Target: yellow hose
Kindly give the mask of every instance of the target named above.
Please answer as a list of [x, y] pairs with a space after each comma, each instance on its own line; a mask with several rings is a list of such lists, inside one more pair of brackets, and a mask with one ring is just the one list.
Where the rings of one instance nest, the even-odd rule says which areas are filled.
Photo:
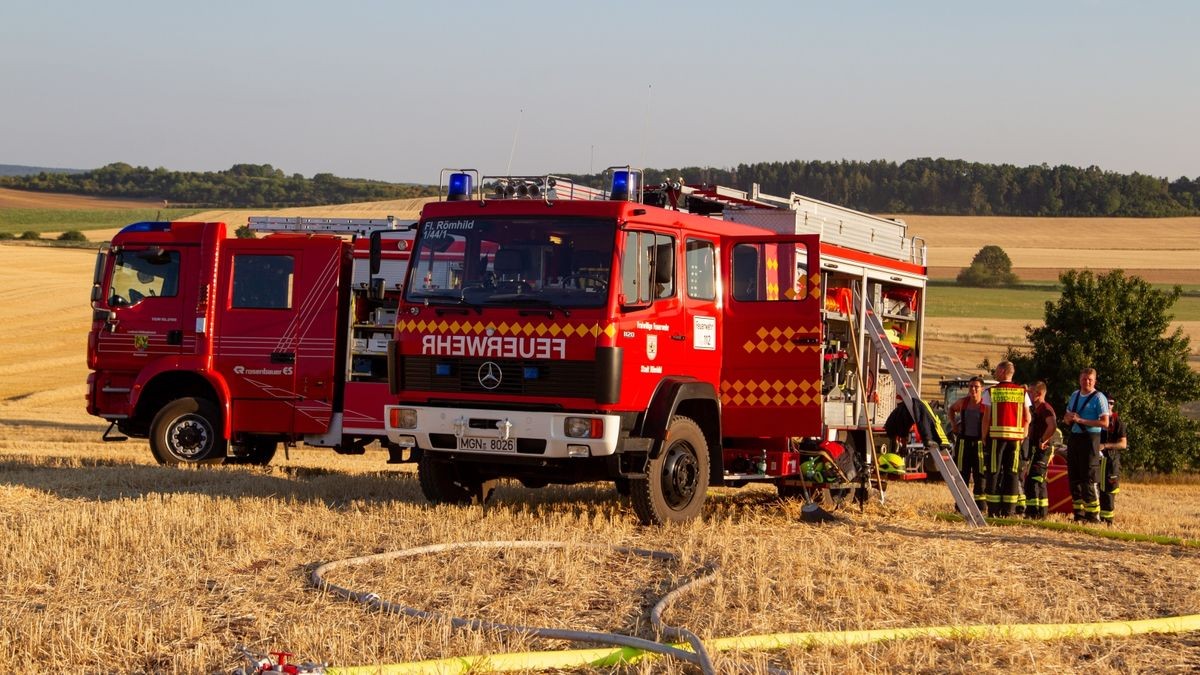
[[[776, 650], [791, 647], [809, 647], [818, 645], [853, 646], [882, 641], [933, 637], [953, 639], [989, 638], [1019, 640], [1041, 640], [1118, 637], [1156, 633], [1161, 634], [1200, 631], [1200, 614], [1156, 619], [1072, 624], [1028, 624], [918, 627], [887, 629], [774, 634], [723, 638], [706, 641], [704, 646], [710, 651], [747, 650]], [[622, 648], [500, 654], [450, 658], [407, 663], [354, 667], [330, 667], [325, 671], [330, 675], [449, 675], [455, 673], [505, 672], [524, 670], [566, 669], [584, 667], [608, 667], [659, 656], [638, 649]]]

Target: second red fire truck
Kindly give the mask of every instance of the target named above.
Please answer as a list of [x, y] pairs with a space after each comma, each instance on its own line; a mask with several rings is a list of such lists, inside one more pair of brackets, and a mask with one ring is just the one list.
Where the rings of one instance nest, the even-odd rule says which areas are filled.
[[396, 320], [389, 375], [396, 401], [385, 414], [388, 439], [397, 446], [420, 450], [419, 480], [430, 501], [458, 503], [486, 499], [497, 478], [513, 478], [530, 487], [608, 479], [630, 494], [637, 515], [645, 524], [687, 520], [699, 515], [708, 486], [770, 481], [789, 494], [815, 484], [805, 473], [817, 459], [842, 482], [871, 467], [870, 434], [880, 428], [899, 397], [908, 402], [920, 377], [926, 263], [923, 242], [908, 236], [904, 222], [877, 217], [794, 195], [785, 198], [708, 186], [641, 186], [641, 173], [628, 167], [612, 170], [612, 189], [596, 191], [553, 176], [480, 178], [474, 171], [444, 171], [447, 198], [424, 207]]
[[[98, 256], [92, 292], [93, 321], [88, 340], [88, 412], [111, 422], [105, 440], [125, 440], [111, 432], [149, 439], [151, 451], [161, 463], [195, 463], [222, 460], [266, 464], [281, 444], [298, 440], [357, 455], [373, 440], [385, 441], [381, 412], [388, 398], [386, 352], [395, 322], [395, 308], [407, 267], [412, 238], [411, 223], [392, 219], [250, 218], [249, 228], [267, 234], [260, 238], [237, 238], [220, 222], [143, 222], [124, 227]], [[404, 453], [392, 445], [391, 460], [401, 461]]]

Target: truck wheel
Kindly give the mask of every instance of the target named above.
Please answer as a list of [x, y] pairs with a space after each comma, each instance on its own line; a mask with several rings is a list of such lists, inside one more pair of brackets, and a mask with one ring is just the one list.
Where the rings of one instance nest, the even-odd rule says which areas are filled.
[[707, 444], [702, 432], [696, 423], [688, 417], [677, 416], [672, 419], [668, 428], [666, 445], [659, 454], [648, 462], [646, 478], [635, 478], [630, 481], [632, 504], [641, 522], [646, 525], [660, 525], [670, 522], [684, 522], [699, 516], [706, 495], [709, 473], [709, 458]]
[[475, 503], [483, 504], [491, 497], [496, 484], [496, 480], [482, 481], [474, 470], [431, 457], [428, 453], [422, 453], [418, 465], [418, 479], [423, 494], [428, 501], [434, 504], [450, 504], [465, 505]]
[[250, 437], [233, 446], [232, 453], [225, 460], [225, 464], [244, 464], [264, 466], [268, 465], [276, 454], [279, 442], [270, 438]]
[[206, 399], [189, 397], [174, 400], [163, 407], [155, 416], [151, 424], [149, 441], [152, 453], [160, 464], [196, 463], [225, 458], [227, 441], [218, 433], [220, 414], [215, 404]]

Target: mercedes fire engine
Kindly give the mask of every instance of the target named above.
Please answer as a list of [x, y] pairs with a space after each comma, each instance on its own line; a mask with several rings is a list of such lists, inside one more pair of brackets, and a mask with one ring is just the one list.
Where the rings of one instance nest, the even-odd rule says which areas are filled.
[[[372, 220], [254, 217], [248, 227], [268, 234], [260, 238], [234, 238], [221, 222], [140, 222], [123, 228], [97, 257], [92, 293], [93, 321], [88, 341], [88, 412], [111, 421], [104, 440], [122, 440], [126, 437], [148, 438], [153, 455], [162, 463], [190, 463], [220, 460], [267, 464], [281, 442], [303, 441], [350, 454], [360, 454], [371, 440], [386, 441], [381, 415], [388, 398], [386, 354], [411, 247], [412, 223], [391, 218]], [[403, 452], [392, 447], [391, 461], [403, 461]]]
[[[444, 170], [445, 198], [424, 206], [389, 354], [392, 392], [398, 399], [384, 414], [388, 438], [398, 446], [420, 450], [419, 479], [424, 495], [433, 502], [461, 503], [486, 499], [498, 478], [515, 478], [528, 487], [606, 480], [629, 494], [638, 517], [646, 524], [688, 520], [700, 514], [707, 486], [771, 482], [784, 494], [851, 480], [871, 467], [873, 438], [899, 399], [910, 404], [920, 377], [926, 262], [924, 242], [907, 235], [904, 222], [872, 216], [794, 194], [784, 198], [711, 186], [642, 186], [640, 170], [611, 168], [612, 189], [596, 190], [550, 175], [489, 177], [472, 170]], [[807, 476], [817, 460], [825, 477]]]

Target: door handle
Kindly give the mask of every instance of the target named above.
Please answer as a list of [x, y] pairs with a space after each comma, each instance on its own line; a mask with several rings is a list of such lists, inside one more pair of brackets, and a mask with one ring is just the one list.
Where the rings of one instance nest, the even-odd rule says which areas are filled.
[[686, 336], [682, 334], [671, 334], [670, 339], [678, 341], [684, 341], [686, 338]]
[[291, 364], [295, 363], [295, 352], [273, 352], [270, 357], [270, 363]]

